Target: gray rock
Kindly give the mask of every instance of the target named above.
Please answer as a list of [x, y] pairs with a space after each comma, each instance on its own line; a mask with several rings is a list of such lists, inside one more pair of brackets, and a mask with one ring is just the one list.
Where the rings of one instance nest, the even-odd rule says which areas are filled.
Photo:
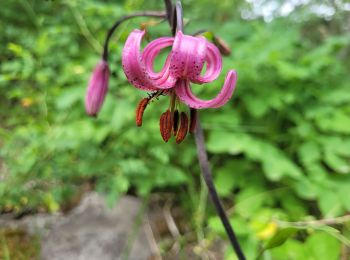
[[22, 230], [26, 232], [31, 235], [38, 236], [36, 235], [42, 236], [46, 235], [49, 231], [53, 224], [63, 219], [65, 217], [60, 213], [54, 214], [38, 213], [40, 214], [26, 216], [18, 220], [14, 220], [14, 214], [5, 214], [1, 215], [0, 220], [0, 228], [10, 230]]
[[[151, 257], [152, 253], [145, 234], [141, 217], [141, 224], [138, 225], [138, 217], [141, 207], [141, 203], [138, 199], [127, 196], [121, 198], [115, 207], [111, 209], [107, 208], [104, 198], [96, 193], [88, 193], [82, 200], [79, 206], [73, 210], [70, 214], [56, 222], [48, 233], [43, 236], [41, 250], [41, 258], [45, 260], [95, 260], [124, 259], [127, 248], [130, 247], [130, 253], [128, 259], [147, 259]], [[129, 241], [135, 238], [130, 246]]]

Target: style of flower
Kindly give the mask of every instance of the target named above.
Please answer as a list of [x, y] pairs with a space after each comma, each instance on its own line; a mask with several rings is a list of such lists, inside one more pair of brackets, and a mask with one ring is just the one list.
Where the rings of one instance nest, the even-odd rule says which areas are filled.
[[[149, 43], [141, 53], [140, 49], [141, 41], [145, 34], [145, 31], [135, 30], [128, 36], [122, 54], [122, 63], [125, 74], [129, 82], [137, 88], [143, 90], [152, 92], [149, 97], [141, 101], [142, 106], [139, 105], [136, 113], [137, 118], [141, 118], [142, 125], [142, 114], [150, 100], [161, 95], [169, 95], [171, 98], [169, 109], [160, 117], [160, 128], [163, 139], [167, 142], [171, 135], [169, 133], [173, 131], [176, 137], [176, 142], [179, 143], [185, 138], [189, 126], [194, 130], [193, 124], [196, 120], [195, 109], [212, 108], [216, 108], [222, 106], [228, 102], [232, 95], [236, 85], [237, 75], [234, 70], [230, 70], [227, 74], [223, 87], [217, 96], [210, 100], [203, 100], [194, 95], [191, 89], [191, 82], [198, 84], [207, 83], [217, 79], [222, 69], [222, 58], [219, 50], [214, 44], [209, 42], [202, 36], [197, 37], [186, 35], [179, 30], [174, 37], [161, 37]], [[172, 45], [172, 49], [169, 54], [161, 71], [156, 73], [153, 68], [154, 61], [161, 50]], [[188, 124], [187, 114], [183, 112], [180, 113], [180, 120], [174, 120], [177, 109], [177, 103], [180, 101], [187, 105], [191, 110], [190, 124]], [[206, 69], [204, 75], [201, 75], [203, 68], [206, 63]], [[181, 138], [178, 138], [178, 133], [181, 133]]]
[[105, 60], [101, 60], [96, 66], [92, 74], [91, 75], [87, 89], [85, 100], [85, 107], [87, 114], [91, 116], [96, 117], [102, 106], [106, 95], [108, 90], [109, 75], [110, 73], [108, 64]]

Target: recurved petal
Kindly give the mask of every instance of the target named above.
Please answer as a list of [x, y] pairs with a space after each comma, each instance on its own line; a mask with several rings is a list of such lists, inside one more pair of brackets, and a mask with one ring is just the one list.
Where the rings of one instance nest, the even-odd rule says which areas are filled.
[[177, 95], [181, 101], [189, 106], [189, 107], [197, 109], [210, 108], [216, 108], [222, 106], [228, 102], [232, 95], [235, 88], [237, 79], [237, 75], [236, 71], [232, 70], [227, 73], [225, 81], [223, 86], [221, 90], [218, 95], [214, 98], [210, 100], [204, 100], [200, 99], [194, 95], [191, 89], [190, 84], [188, 80], [179, 80], [177, 84], [175, 89]]
[[138, 30], [134, 30], [128, 37], [122, 52], [122, 64], [124, 72], [129, 82], [137, 88], [144, 90], [156, 90], [157, 88], [151, 81], [151, 80], [147, 74], [145, 67], [142, 61], [142, 57], [140, 51], [141, 42], [145, 32]]
[[158, 55], [161, 50], [172, 45], [174, 41], [174, 37], [161, 37], [149, 43], [145, 48], [142, 54], [142, 61], [144, 62], [146, 70], [149, 76], [154, 82], [158, 87], [164, 89], [173, 87], [175, 84], [177, 79], [170, 75], [169, 76], [170, 58], [169, 54], [164, 65], [160, 72], [155, 72], [153, 68], [155, 59]]
[[195, 78], [191, 80], [193, 82], [199, 84], [207, 83], [213, 81], [218, 77], [222, 70], [222, 58], [219, 49], [213, 44], [209, 42], [207, 42], [207, 50], [205, 58], [206, 64], [206, 70], [204, 75], [203, 76], [199, 75]]

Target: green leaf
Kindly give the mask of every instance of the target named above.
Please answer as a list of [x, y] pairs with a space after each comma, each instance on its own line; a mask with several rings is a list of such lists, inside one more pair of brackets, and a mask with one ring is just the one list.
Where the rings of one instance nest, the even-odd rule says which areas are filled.
[[51, 193], [46, 193], [44, 197], [44, 202], [49, 211], [49, 212], [54, 213], [52, 212], [56, 212], [58, 211], [60, 207], [58, 203], [56, 201]]
[[[235, 231], [237, 235], [242, 236], [240, 235], [245, 235], [249, 234], [249, 229], [248, 222], [243, 219], [244, 218], [238, 217], [233, 217], [235, 218], [230, 218], [230, 223], [234, 228]], [[211, 229], [217, 233], [222, 235], [222, 236], [226, 235], [226, 232], [224, 227], [219, 217], [210, 217], [208, 221], [208, 225]]]
[[316, 232], [309, 237], [306, 242], [305, 245], [308, 249], [314, 258], [314, 259], [321, 260], [337, 260], [339, 259], [340, 251], [340, 242], [335, 238], [325, 233], [320, 232]]
[[251, 186], [252, 187], [248, 187], [239, 193], [235, 197], [236, 203], [235, 207], [235, 211], [239, 214], [245, 217], [250, 218], [256, 214], [259, 210], [263, 208], [263, 205], [271, 204], [273, 200], [273, 198], [267, 193], [263, 191], [261, 187], [257, 187]]
[[232, 192], [234, 187], [236, 187], [239, 181], [238, 178], [241, 177], [237, 175], [237, 168], [234, 166], [236, 165], [233, 161], [224, 165], [224, 167], [220, 168], [217, 172], [215, 176], [214, 182], [218, 192], [220, 196], [227, 196]]
[[284, 244], [279, 247], [274, 248], [270, 250], [272, 257], [272, 259], [281, 260], [287, 259], [294, 260], [302, 260], [300, 259], [307, 260], [315, 260], [310, 254], [309, 250], [308, 250], [302, 242], [292, 239], [288, 239]]
[[247, 134], [218, 131], [213, 131], [210, 136], [208, 143], [208, 150], [215, 153], [221, 153], [226, 152], [235, 155], [243, 152], [248, 158], [262, 163], [263, 170], [268, 178], [275, 181], [279, 180], [284, 177], [300, 178], [302, 174], [300, 170], [281, 150], [269, 143], [260, 139], [254, 138]]
[[332, 190], [325, 190], [324, 188], [320, 187], [319, 186], [318, 197], [318, 204], [323, 215], [323, 216], [328, 217], [333, 217], [338, 216], [344, 213], [344, 210], [342, 206], [341, 202], [337, 193], [336, 193]]
[[337, 172], [344, 174], [346, 174], [350, 173], [350, 166], [349, 162], [333, 153], [326, 153], [325, 156], [325, 161], [329, 167], [330, 167]]
[[290, 227], [279, 230], [270, 240], [269, 240], [264, 248], [264, 250], [270, 249], [281, 246], [283, 244], [299, 230], [296, 228]]
[[344, 183], [339, 185], [338, 186], [338, 195], [339, 199], [343, 206], [347, 211], [350, 211], [350, 202], [349, 195], [350, 187], [350, 183]]
[[298, 150], [298, 154], [300, 159], [303, 163], [305, 165], [310, 165], [320, 160], [321, 156], [321, 151], [317, 143], [313, 142], [306, 142], [300, 146]]
[[346, 237], [340, 233], [340, 231], [332, 227], [328, 226], [313, 226], [314, 229], [317, 230], [323, 231], [332, 236], [345, 245], [349, 247], [350, 247], [350, 240]]
[[333, 110], [329, 112], [321, 114], [316, 117], [316, 122], [320, 129], [324, 131], [332, 131], [345, 134], [349, 134], [350, 132], [350, 115], [341, 110]]
[[318, 187], [316, 183], [312, 182], [307, 178], [302, 178], [293, 184], [295, 190], [299, 196], [305, 199], [314, 199], [317, 197], [318, 191]]

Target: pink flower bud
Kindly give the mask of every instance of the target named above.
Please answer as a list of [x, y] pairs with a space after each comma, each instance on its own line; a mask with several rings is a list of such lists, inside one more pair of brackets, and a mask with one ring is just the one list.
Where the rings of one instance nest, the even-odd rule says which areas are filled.
[[101, 60], [96, 66], [90, 78], [87, 90], [85, 101], [85, 105], [86, 111], [89, 116], [97, 116], [98, 113], [102, 106], [108, 89], [109, 76], [110, 70], [109, 72], [109, 67], [107, 61]]

